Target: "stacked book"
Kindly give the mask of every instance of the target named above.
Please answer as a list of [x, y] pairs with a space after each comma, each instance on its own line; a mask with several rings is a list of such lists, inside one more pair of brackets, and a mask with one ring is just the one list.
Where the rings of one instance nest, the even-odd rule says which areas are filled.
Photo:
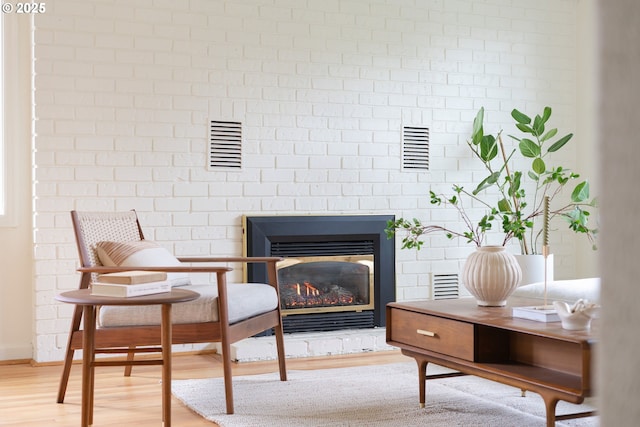
[[127, 297], [133, 297], [166, 292], [171, 292], [171, 286], [169, 281], [165, 272], [147, 271], [128, 271], [124, 272], [108, 273], [99, 275], [96, 281], [91, 284], [91, 294], [98, 296]]
[[560, 319], [554, 306], [533, 306], [517, 307], [513, 307], [512, 312], [512, 316], [515, 317], [547, 323], [552, 322], [559, 322]]

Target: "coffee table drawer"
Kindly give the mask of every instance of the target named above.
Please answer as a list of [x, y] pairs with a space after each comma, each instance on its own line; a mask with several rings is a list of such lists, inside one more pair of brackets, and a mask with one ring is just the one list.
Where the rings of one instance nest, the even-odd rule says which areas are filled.
[[474, 361], [474, 324], [393, 308], [391, 312], [392, 320], [390, 324], [390, 341], [405, 344], [426, 350], [440, 353], [470, 361]]

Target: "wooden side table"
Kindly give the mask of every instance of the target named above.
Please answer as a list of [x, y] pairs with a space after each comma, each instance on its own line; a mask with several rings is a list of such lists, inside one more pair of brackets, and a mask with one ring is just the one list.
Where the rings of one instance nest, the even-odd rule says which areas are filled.
[[[81, 427], [93, 425], [94, 376], [95, 366], [111, 366], [143, 364], [148, 365], [153, 364], [162, 365], [162, 403], [163, 425], [167, 427], [171, 426], [171, 409], [170, 405], [171, 391], [171, 354], [172, 334], [171, 311], [172, 304], [194, 300], [199, 297], [198, 293], [192, 291], [180, 289], [174, 289], [170, 292], [129, 298], [97, 296], [91, 294], [90, 289], [80, 289], [62, 293], [54, 298], [59, 301], [79, 305], [83, 307], [84, 330], [83, 335], [82, 392], [82, 410]], [[144, 352], [155, 351], [161, 353], [161, 358], [152, 360], [132, 361], [96, 361], [95, 357], [96, 353], [127, 353], [130, 349], [95, 349], [96, 314], [97, 307], [104, 305], [161, 305], [161, 347], [150, 349], [145, 347]]]

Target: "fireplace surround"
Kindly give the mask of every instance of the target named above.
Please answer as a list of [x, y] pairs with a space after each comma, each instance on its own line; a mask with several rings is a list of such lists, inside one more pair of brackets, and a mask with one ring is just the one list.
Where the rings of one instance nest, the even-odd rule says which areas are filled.
[[[283, 303], [283, 326], [286, 333], [371, 328], [385, 325], [385, 308], [387, 303], [395, 301], [395, 241], [387, 238], [384, 231], [388, 220], [394, 220], [394, 215], [307, 215], [303, 216], [243, 216], [244, 250], [246, 256], [277, 256], [286, 258], [278, 274], [281, 287], [281, 302], [284, 296], [294, 301], [299, 300], [305, 307], [290, 307]], [[261, 264], [248, 264], [244, 273], [248, 281], [266, 281], [266, 271]], [[315, 298], [327, 300], [326, 293], [339, 294], [341, 299], [338, 303], [322, 303], [320, 307], [306, 307]], [[303, 277], [289, 278], [286, 273], [291, 264], [295, 264], [313, 278], [308, 280]], [[340, 270], [315, 276], [315, 270], [325, 270], [332, 267]], [[350, 278], [355, 271], [364, 270], [363, 264], [371, 271], [371, 275], [363, 273]], [[353, 304], [349, 299], [349, 294], [353, 294]], [[311, 285], [310, 280], [321, 286]]]

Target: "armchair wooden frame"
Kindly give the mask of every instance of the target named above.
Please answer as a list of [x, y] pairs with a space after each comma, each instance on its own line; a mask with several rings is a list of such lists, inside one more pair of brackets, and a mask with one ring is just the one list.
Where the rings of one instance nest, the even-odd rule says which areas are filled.
[[[116, 213], [93, 213], [72, 211], [71, 215], [81, 266], [78, 270], [81, 274], [79, 288], [84, 289], [89, 287], [93, 275], [102, 273], [135, 270], [174, 272], [209, 273], [215, 274], [218, 293], [218, 308], [219, 320], [215, 322], [180, 324], [173, 324], [172, 344], [186, 344], [216, 342], [221, 344], [226, 401], [226, 410], [229, 415], [234, 413], [232, 378], [232, 370], [230, 350], [233, 343], [273, 328], [275, 335], [280, 378], [283, 382], [287, 380], [281, 310], [279, 303], [276, 309], [232, 324], [228, 322], [227, 275], [231, 268], [201, 264], [224, 263], [265, 263], [267, 267], [268, 284], [274, 287], [279, 296], [276, 263], [282, 258], [270, 257], [192, 257], [178, 258], [186, 266], [172, 267], [101, 267], [94, 249], [97, 241], [114, 240], [114, 230], [105, 230], [103, 237], [90, 236], [86, 228], [94, 226], [97, 221], [100, 227], [121, 227], [123, 222], [127, 224], [129, 237], [133, 232], [138, 240], [143, 240], [144, 236], [137, 215], [134, 211]], [[152, 326], [134, 326], [97, 329], [95, 333], [95, 347], [110, 353], [127, 353], [126, 360], [114, 361], [114, 364], [125, 366], [125, 375], [129, 376], [133, 365], [144, 364], [145, 360], [134, 360], [134, 353], [145, 352], [144, 346], [158, 346], [161, 342], [161, 332], [159, 324]], [[73, 313], [62, 374], [59, 386], [57, 402], [63, 404], [75, 350], [82, 349], [83, 332], [81, 328], [82, 308], [77, 306]], [[93, 220], [94, 224], [86, 225]]]

